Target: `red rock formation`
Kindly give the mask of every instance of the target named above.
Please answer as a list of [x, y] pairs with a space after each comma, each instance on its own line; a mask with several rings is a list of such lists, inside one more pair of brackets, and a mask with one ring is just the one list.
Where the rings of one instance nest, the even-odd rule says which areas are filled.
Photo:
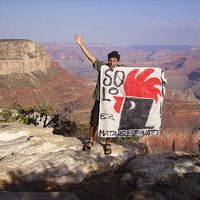
[[[88, 47], [94, 55], [98, 58], [107, 61], [107, 54], [114, 49], [118, 50], [121, 55], [121, 63], [125, 64], [129, 66], [148, 66], [159, 67], [165, 69], [166, 75], [168, 79], [169, 85], [171, 88], [175, 88], [184, 91], [190, 87], [192, 91], [197, 95], [195, 96], [200, 96], [199, 84], [193, 87], [191, 87], [197, 83], [192, 81], [194, 80], [189, 80], [188, 75], [192, 72], [197, 72], [200, 68], [200, 48], [185, 48], [177, 50], [176, 48], [173, 50], [166, 48], [168, 47], [157, 49], [153, 49], [149, 48], [147, 49], [140, 47], [139, 49], [134, 47], [128, 48], [119, 48], [110, 46], [102, 45], [88, 45]], [[81, 75], [86, 77], [92, 79], [96, 76], [95, 70], [91, 67], [91, 63], [85, 57], [77, 46], [71, 45], [51, 43], [52, 44], [42, 44], [52, 58], [57, 60], [66, 68], [71, 71], [75, 74]]]
[[167, 130], [166, 132], [177, 130], [180, 132], [186, 130], [191, 132], [192, 131], [199, 128], [200, 126], [200, 102], [194, 96], [192, 92], [182, 92], [175, 90], [168, 89], [164, 101], [164, 103], [162, 115], [162, 130]]
[[89, 96], [91, 88], [90, 83], [86, 80], [79, 77], [76, 77], [65, 70], [60, 66], [58, 62], [51, 62], [49, 57], [45, 51], [40, 46], [29, 40], [14, 40], [0, 40], [0, 70], [0, 107], [2, 108], [10, 106], [14, 104], [18, 104], [22, 106], [46, 105], [59, 106], [65, 106], [69, 102], [78, 100], [84, 96]]
[[0, 103], [1, 107], [6, 107], [10, 106], [15, 103], [23, 106], [44, 105], [51, 105], [56, 106], [61, 105], [65, 106], [68, 102], [75, 101], [91, 93], [91, 86], [89, 86], [89, 82], [80, 77], [76, 77], [72, 75], [68, 72], [59, 66], [59, 64], [55, 62], [52, 62], [51, 66], [47, 69], [47, 73], [42, 73], [42, 71], [35, 71], [29, 74], [15, 74], [15, 76], [11, 75], [7, 75], [6, 76], [1, 75], [0, 86]]
[[195, 153], [200, 154], [200, 131], [199, 133], [195, 133], [193, 134], [189, 132], [187, 133], [186, 131], [185, 133], [181, 132], [167, 133], [164, 132], [160, 135], [150, 136], [146, 136], [142, 138], [141, 138], [140, 142], [146, 145], [148, 149], [148, 153], [151, 154], [161, 154], [165, 152], [183, 151], [186, 152]]

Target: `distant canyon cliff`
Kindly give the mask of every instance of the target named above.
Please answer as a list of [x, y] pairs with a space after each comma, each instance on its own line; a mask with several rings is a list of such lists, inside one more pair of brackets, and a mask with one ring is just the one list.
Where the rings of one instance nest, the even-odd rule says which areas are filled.
[[75, 101], [86, 98], [87, 99], [88, 95], [91, 91], [89, 82], [84, 79], [78, 78], [70, 73], [66, 70], [62, 68], [58, 62], [51, 61], [49, 56], [45, 50], [39, 45], [29, 40], [0, 40], [0, 107], [6, 107], [14, 104], [18, 104], [24, 106], [44, 105], [61, 106], [65, 106], [67, 103]]
[[[96, 58], [106, 61], [107, 59], [107, 54], [113, 50], [118, 50], [121, 55], [121, 63], [130, 66], [155, 66], [164, 69], [168, 82], [167, 95], [166, 93], [164, 104], [162, 118], [162, 124], [163, 130], [179, 132], [186, 131], [198, 131], [200, 128], [200, 101], [196, 98], [200, 98], [200, 47], [184, 46], [149, 46], [151, 45], [143, 46], [135, 46], [124, 48], [115, 47], [106, 45], [87, 45], [88, 48]], [[41, 45], [46, 49], [51, 58], [59, 62], [66, 69], [70, 71], [74, 74], [83, 76], [95, 82], [97, 74], [92, 65], [85, 56], [77, 45], [73, 45], [61, 43], [42, 43]]]
[[[148, 66], [159, 67], [165, 70], [166, 75], [168, 80], [168, 86], [171, 88], [181, 90], [181, 91], [192, 90], [196, 97], [200, 99], [200, 47], [184, 46], [158, 46], [148, 45], [127, 47], [121, 48], [112, 46], [102, 45], [87, 45], [88, 49], [92, 52], [95, 57], [102, 60], [107, 61], [107, 54], [113, 50], [118, 50], [121, 55], [121, 63], [130, 66]], [[52, 59], [57, 60], [62, 66], [70, 71], [75, 74], [79, 75], [84, 76], [90, 79], [95, 79], [96, 75], [96, 71], [93, 69], [91, 64], [85, 56], [81, 51], [79, 47], [72, 45], [60, 43], [42, 43], [41, 45], [46, 49]]]
[[47, 53], [38, 45], [29, 40], [0, 40], [0, 75], [15, 73], [23, 74], [24, 73], [29, 73], [34, 71], [39, 70], [45, 73], [47, 72], [47, 68], [49, 68], [51, 64], [50, 59]]
[[[93, 100], [92, 95], [95, 86], [94, 81], [96, 78], [96, 73], [91, 64], [85, 57], [81, 51], [77, 46], [72, 45], [49, 43], [37, 44], [29, 40], [0, 40], [0, 107], [2, 108], [10, 106], [14, 104], [18, 104], [24, 107], [28, 107], [36, 105], [50, 105], [54, 107], [68, 107], [72, 112], [72, 118], [79, 122], [84, 123], [88, 122]], [[158, 49], [154, 51], [137, 49], [131, 48], [115, 48], [103, 45], [90, 45], [88, 47], [95, 56], [102, 60], [106, 60], [106, 54], [114, 49], [117, 49], [122, 54], [122, 63], [131, 66], [154, 66], [161, 67], [165, 70], [171, 90], [168, 88], [163, 111], [163, 128], [171, 127], [172, 128], [180, 127], [184, 124], [185, 128], [198, 130], [200, 118], [200, 102], [196, 97], [200, 96], [200, 48], [192, 48], [181, 50]], [[181, 89], [178, 91], [172, 87]], [[183, 87], [184, 84], [184, 88], [179, 88], [179, 86]]]

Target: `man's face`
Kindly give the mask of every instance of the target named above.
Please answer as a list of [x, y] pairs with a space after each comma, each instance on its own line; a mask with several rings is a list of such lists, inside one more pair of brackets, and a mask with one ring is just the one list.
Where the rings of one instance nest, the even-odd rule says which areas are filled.
[[117, 66], [118, 62], [117, 58], [113, 57], [108, 59], [108, 64], [111, 69], [115, 68]]

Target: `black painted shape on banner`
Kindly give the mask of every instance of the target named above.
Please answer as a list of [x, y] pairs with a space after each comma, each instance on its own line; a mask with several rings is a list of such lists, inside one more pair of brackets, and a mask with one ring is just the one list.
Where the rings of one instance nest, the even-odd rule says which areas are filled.
[[153, 99], [142, 99], [130, 97], [126, 97], [123, 108], [121, 114], [121, 116], [119, 130], [136, 129], [140, 129], [147, 128], [146, 125], [146, 124], [149, 114], [151, 107], [152, 107]]

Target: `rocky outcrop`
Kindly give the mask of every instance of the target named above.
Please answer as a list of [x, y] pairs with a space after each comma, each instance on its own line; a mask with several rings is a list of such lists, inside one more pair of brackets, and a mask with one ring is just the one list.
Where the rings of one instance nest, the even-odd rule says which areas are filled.
[[173, 153], [168, 153], [160, 155], [156, 155], [138, 156], [130, 161], [127, 167], [129, 171], [129, 178], [128, 183], [135, 182], [136, 190], [130, 194], [128, 199], [138, 200], [147, 199], [154, 199], [158, 200], [163, 199], [173, 199], [180, 200], [184, 199], [191, 200], [196, 200], [200, 198], [200, 156], [193, 154], [189, 154], [182, 152], [177, 152]]
[[[191, 200], [198, 200], [200, 197], [200, 158], [199, 154], [189, 153], [177, 151], [156, 155], [147, 155], [145, 146], [140, 143], [134, 143], [112, 144], [113, 153], [109, 156], [104, 156], [100, 140], [96, 142], [93, 149], [89, 152], [83, 152], [80, 139], [72, 137], [65, 137], [53, 135], [51, 128], [44, 129], [13, 123], [5, 123], [0, 125], [0, 191], [0, 198], [7, 200], [14, 198], [17, 200], [26, 199], [34, 200], [39, 199], [48, 199], [52, 200], [57, 199], [72, 199], [76, 200], [81, 199], [95, 199], [99, 200], [103, 198], [106, 200], [112, 199], [135, 200], [150, 199], [160, 200], [175, 199], [180, 200], [184, 199]], [[188, 143], [192, 142], [188, 140]], [[181, 139], [186, 140], [186, 138]]]
[[12, 39], [14, 40], [0, 40], [0, 75], [10, 74], [15, 73], [21, 74], [28, 73], [38, 70], [42, 71], [42, 72], [46, 73], [47, 68], [51, 67], [50, 66], [50, 60], [48, 55], [47, 54], [40, 46], [29, 40], [16, 40]]
[[51, 62], [49, 57], [46, 52], [37, 44], [29, 40], [0, 40], [0, 102], [1, 108], [8, 107], [14, 105], [19, 105], [23, 107], [27, 106], [50, 105], [54, 107], [66, 106], [66, 104], [70, 102], [77, 101], [85, 96], [87, 97], [92, 91], [88, 81], [78, 77], [74, 76], [67, 71], [62, 68], [57, 62]]
[[135, 143], [131, 144], [121, 145], [113, 144], [112, 149], [113, 153], [109, 156], [105, 156], [103, 152], [103, 148], [101, 145], [101, 141], [97, 141], [90, 153], [82, 151], [82, 143], [78, 138], [53, 135], [51, 128], [44, 129], [42, 128], [36, 128], [21, 124], [1, 124], [0, 129], [0, 189], [3, 190], [21, 190], [20, 189], [32, 191], [49, 191], [69, 184], [82, 182], [81, 181], [85, 178], [95, 174], [117, 169], [121, 165], [127, 160], [136, 155], [146, 154], [146, 149], [144, 145]]

